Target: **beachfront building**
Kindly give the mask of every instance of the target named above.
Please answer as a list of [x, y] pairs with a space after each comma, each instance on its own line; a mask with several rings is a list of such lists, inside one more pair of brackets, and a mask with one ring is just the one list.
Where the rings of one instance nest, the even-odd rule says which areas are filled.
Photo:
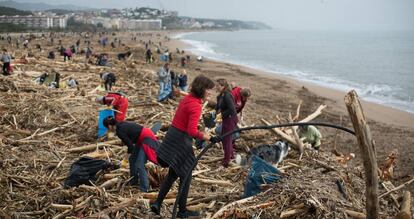
[[161, 19], [147, 20], [126, 19], [125, 19], [123, 19], [122, 21], [121, 19], [120, 29], [131, 30], [160, 30], [162, 27], [162, 21]]
[[22, 16], [17, 15], [15, 16], [6, 16], [2, 15], [4, 16], [0, 16], [0, 23], [10, 23], [18, 25], [24, 25], [30, 28], [38, 28], [42, 29], [55, 28], [66, 28], [67, 26], [67, 18], [64, 16], [32, 16], [34, 15]]

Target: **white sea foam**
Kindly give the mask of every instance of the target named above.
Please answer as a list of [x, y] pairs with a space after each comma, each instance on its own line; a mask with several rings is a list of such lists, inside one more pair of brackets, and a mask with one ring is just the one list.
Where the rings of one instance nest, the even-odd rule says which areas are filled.
[[192, 46], [186, 50], [188, 50], [197, 55], [203, 56], [213, 60], [223, 61], [234, 64], [245, 66], [251, 68], [288, 76], [300, 80], [314, 83], [323, 86], [343, 91], [356, 90], [361, 97], [366, 100], [404, 110], [409, 112], [414, 113], [414, 101], [410, 94], [404, 94], [401, 88], [384, 84], [372, 84], [357, 83], [353, 81], [318, 74], [312, 71], [305, 71], [293, 70], [270, 63], [267, 63], [260, 60], [253, 60], [245, 61], [239, 60], [230, 54], [221, 52], [218, 52], [219, 48], [216, 44], [209, 42], [190, 39], [186, 38], [192, 33], [185, 33], [184, 35], [180, 35], [179, 39]]

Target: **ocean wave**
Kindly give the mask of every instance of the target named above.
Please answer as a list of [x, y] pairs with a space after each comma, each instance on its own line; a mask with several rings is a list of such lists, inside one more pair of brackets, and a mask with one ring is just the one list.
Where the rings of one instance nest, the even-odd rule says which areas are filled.
[[196, 32], [187, 32], [183, 33], [178, 33], [171, 36], [172, 39], [181, 39], [187, 36], [194, 34]]
[[405, 94], [401, 88], [384, 84], [365, 84], [333, 77], [319, 75], [313, 71], [299, 70], [294, 70], [271, 63], [266, 63], [259, 60], [251, 60], [247, 61], [238, 59], [230, 54], [217, 51], [218, 45], [210, 42], [194, 40], [182, 37], [191, 35], [190, 34], [180, 35], [182, 41], [192, 46], [186, 50], [188, 50], [197, 55], [200, 55], [213, 60], [222, 61], [229, 63], [243, 66], [268, 72], [287, 76], [299, 80], [342, 91], [356, 90], [360, 97], [368, 101], [384, 105], [414, 113], [414, 101], [412, 96]]

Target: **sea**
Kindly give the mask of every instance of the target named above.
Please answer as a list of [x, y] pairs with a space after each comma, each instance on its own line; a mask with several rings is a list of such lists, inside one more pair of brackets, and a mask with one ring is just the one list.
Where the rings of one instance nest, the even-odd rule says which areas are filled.
[[414, 113], [414, 32], [377, 32], [305, 31], [270, 30], [248, 30], [244, 31], [222, 31], [179, 33], [173, 38], [180, 39], [191, 46], [187, 50], [197, 55], [212, 59], [240, 65], [290, 77], [295, 79], [313, 83], [322, 86], [344, 91], [355, 89], [362, 99]]

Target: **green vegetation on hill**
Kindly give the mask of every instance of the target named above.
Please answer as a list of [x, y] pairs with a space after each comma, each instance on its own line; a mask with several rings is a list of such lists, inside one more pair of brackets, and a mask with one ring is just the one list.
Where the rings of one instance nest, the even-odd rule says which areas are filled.
[[9, 16], [20, 15], [32, 15], [32, 13], [28, 11], [24, 11], [13, 8], [5, 7], [0, 6], [0, 16], [3, 15]]
[[45, 11], [48, 12], [55, 13], [57, 15], [63, 15], [72, 13], [75, 12], [71, 10], [59, 9], [50, 9]]

